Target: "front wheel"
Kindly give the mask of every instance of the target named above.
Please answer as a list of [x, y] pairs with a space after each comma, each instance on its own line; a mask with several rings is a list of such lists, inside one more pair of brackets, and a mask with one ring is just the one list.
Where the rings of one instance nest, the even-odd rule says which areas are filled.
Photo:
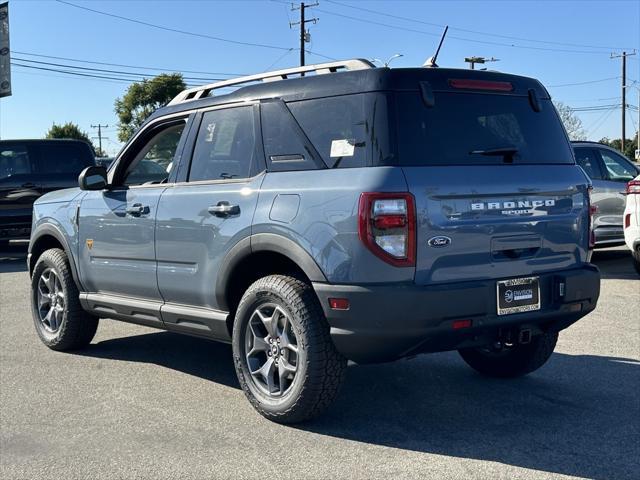
[[311, 287], [299, 279], [282, 275], [272, 275], [258, 280], [247, 289], [239, 304], [233, 329], [232, 342], [235, 368], [241, 387], [254, 408], [267, 419], [282, 423], [295, 423], [308, 420], [318, 415], [331, 404], [335, 398], [344, 379], [347, 361], [336, 351], [329, 334], [329, 328], [317, 299]]
[[98, 319], [83, 310], [80, 305], [78, 290], [71, 273], [68, 260], [64, 251], [60, 249], [51, 249], [44, 252], [39, 258], [34, 269], [31, 282], [31, 292], [32, 314], [36, 330], [43, 343], [53, 350], [65, 351], [81, 348], [89, 344], [95, 335], [98, 324]]
[[542, 334], [532, 338], [529, 344], [516, 344], [509, 346], [505, 345], [498, 349], [492, 347], [463, 349], [458, 351], [465, 362], [480, 373], [487, 376], [504, 378], [521, 376], [533, 372], [545, 364], [553, 352], [558, 338], [558, 332]]

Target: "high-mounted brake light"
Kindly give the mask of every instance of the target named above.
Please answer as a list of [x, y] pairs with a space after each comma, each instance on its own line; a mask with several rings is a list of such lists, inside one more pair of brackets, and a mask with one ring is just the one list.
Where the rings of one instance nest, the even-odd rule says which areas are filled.
[[511, 82], [467, 79], [450, 79], [449, 83], [452, 88], [462, 89], [485, 90], [508, 92], [513, 91], [513, 86]]
[[386, 262], [399, 267], [415, 266], [416, 250], [416, 222], [414, 198], [410, 193], [387, 193], [367, 192], [361, 194], [359, 205], [359, 236], [362, 242], [377, 256]]
[[627, 183], [626, 192], [628, 194], [640, 194], [640, 180], [632, 180]]

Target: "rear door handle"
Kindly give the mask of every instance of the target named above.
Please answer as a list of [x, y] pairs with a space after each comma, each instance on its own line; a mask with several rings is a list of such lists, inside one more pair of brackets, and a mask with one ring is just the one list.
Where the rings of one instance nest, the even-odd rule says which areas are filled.
[[126, 208], [126, 213], [133, 216], [139, 216], [143, 214], [145, 214], [149, 212], [149, 207], [138, 203], [133, 205]]
[[36, 186], [36, 184], [29, 182], [28, 182], [21, 185], [22, 188], [35, 188]]
[[225, 201], [220, 201], [218, 204], [208, 207], [208, 212], [216, 216], [221, 217], [227, 217], [232, 215], [236, 215], [240, 214], [240, 207], [237, 205], [232, 205]]

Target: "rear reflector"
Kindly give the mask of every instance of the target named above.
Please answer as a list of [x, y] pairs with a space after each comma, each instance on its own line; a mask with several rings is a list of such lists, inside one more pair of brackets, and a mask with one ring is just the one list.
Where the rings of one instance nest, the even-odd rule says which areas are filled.
[[486, 90], [509, 92], [513, 91], [513, 86], [510, 82], [464, 79], [452, 79], [448, 81], [452, 88], [463, 89]]
[[334, 310], [348, 310], [350, 306], [349, 300], [345, 298], [329, 298], [329, 300], [330, 308]]
[[629, 213], [625, 215], [624, 224], [624, 228], [629, 228], [631, 224], [631, 214]]
[[472, 320], [468, 319], [464, 320], [458, 320], [453, 322], [453, 329], [457, 330], [458, 329], [468, 328], [472, 326]]

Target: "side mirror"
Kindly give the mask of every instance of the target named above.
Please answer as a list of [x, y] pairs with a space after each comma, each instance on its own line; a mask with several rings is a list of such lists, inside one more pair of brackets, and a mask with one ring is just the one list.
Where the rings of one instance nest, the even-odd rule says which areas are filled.
[[80, 189], [90, 191], [101, 190], [107, 187], [108, 183], [106, 169], [102, 166], [89, 166], [82, 171], [78, 177], [78, 181]]

